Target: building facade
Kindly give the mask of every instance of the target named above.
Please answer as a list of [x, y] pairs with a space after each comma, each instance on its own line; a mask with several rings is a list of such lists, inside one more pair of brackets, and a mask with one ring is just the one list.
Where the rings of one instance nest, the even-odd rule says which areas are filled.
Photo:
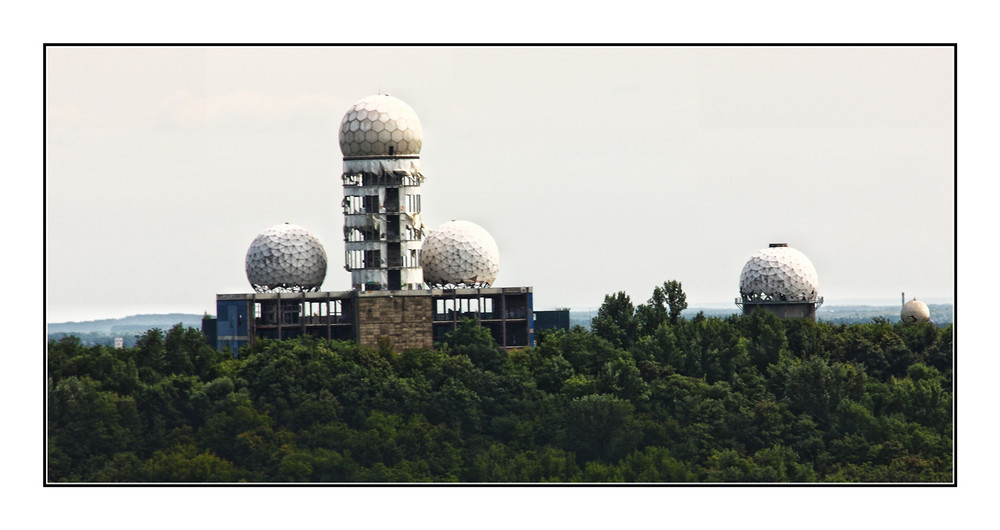
[[467, 318], [488, 330], [499, 345], [508, 349], [534, 346], [533, 304], [531, 287], [455, 289], [433, 289], [402, 291], [363, 291], [221, 294], [217, 295], [217, 315], [214, 338], [210, 333], [210, 326], [203, 325], [203, 330], [219, 351], [227, 349], [234, 355], [259, 338], [286, 339], [306, 335], [335, 340], [352, 340], [375, 348], [386, 338], [396, 352], [411, 348], [431, 348]]

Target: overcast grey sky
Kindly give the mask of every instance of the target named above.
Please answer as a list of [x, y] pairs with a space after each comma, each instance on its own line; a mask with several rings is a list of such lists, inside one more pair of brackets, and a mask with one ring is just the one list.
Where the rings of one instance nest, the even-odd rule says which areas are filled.
[[82, 320], [171, 311], [214, 313], [215, 294], [251, 291], [244, 272], [244, 256], [254, 236], [269, 226], [286, 221], [305, 226], [323, 242], [329, 261], [324, 290], [349, 290], [350, 274], [343, 269], [341, 158], [336, 132], [345, 109], [365, 96], [385, 91], [406, 101], [419, 114], [424, 132], [422, 205], [425, 223], [432, 228], [452, 218], [476, 222], [494, 235], [502, 256], [496, 286], [534, 286], [536, 308], [599, 306], [605, 294], [624, 290], [639, 304], [664, 280], [681, 280], [691, 305], [733, 303], [742, 266], [752, 253], [772, 242], [787, 242], [813, 260], [828, 305], [867, 298], [898, 302], [900, 292], [930, 301], [954, 298], [954, 60], [950, 47], [385, 47], [56, 48], [46, 52], [46, 268], [48, 321]]

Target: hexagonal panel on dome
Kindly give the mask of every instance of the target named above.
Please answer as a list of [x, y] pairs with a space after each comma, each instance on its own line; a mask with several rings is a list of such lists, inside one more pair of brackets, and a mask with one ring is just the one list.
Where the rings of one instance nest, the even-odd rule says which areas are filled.
[[421, 258], [424, 281], [430, 285], [443, 286], [448, 285], [472, 287], [485, 287], [493, 283], [499, 270], [499, 252], [496, 243], [485, 229], [469, 221], [452, 220], [429, 232], [423, 243]]
[[759, 250], [749, 259], [742, 270], [740, 278], [740, 294], [744, 301], [803, 302], [812, 302], [818, 299], [818, 277], [812, 262], [801, 252], [786, 245], [775, 245]]
[[315, 291], [319, 289], [325, 277], [327, 260], [324, 249], [317, 238], [307, 230], [297, 225], [285, 223], [270, 227], [256, 237], [247, 252], [245, 266], [248, 280], [257, 292], [290, 292]]
[[[362, 132], [362, 136], [353, 136], [346, 134], [339, 139], [343, 157], [395, 156], [418, 155], [422, 144], [422, 128], [416, 113], [404, 102], [387, 94], [380, 94], [367, 97], [355, 103], [344, 115], [341, 125], [341, 131], [349, 132]], [[399, 130], [400, 135], [382, 136], [378, 134], [385, 131], [392, 133]], [[374, 131], [375, 135], [371, 136], [363, 135], [368, 131]], [[381, 144], [375, 144], [377, 139]], [[407, 141], [403, 143], [404, 136]], [[368, 143], [362, 143], [366, 139]]]

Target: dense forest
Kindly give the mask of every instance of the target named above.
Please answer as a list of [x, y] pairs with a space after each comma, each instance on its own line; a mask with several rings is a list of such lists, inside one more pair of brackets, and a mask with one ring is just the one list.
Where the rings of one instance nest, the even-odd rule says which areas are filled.
[[435, 348], [396, 352], [388, 342], [372, 349], [354, 343], [305, 338], [284, 341], [260, 340], [235, 357], [208, 347], [200, 331], [180, 326], [145, 332], [131, 349], [86, 346], [72, 336], [48, 342], [47, 482], [617, 482], [953, 482], [952, 326], [893, 324], [884, 319], [853, 325], [779, 319], [767, 312], [721, 318], [679, 316], [686, 306], [680, 284], [668, 282], [637, 308], [624, 292], [607, 296], [591, 328], [539, 333], [536, 347], [508, 352], [497, 346], [487, 331], [467, 321]]

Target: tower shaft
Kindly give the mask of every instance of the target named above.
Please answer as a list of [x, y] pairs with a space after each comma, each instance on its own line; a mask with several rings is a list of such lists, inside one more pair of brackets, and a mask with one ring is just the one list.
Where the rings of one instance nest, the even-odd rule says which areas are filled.
[[344, 198], [342, 203], [344, 216], [345, 268], [351, 272], [353, 289], [362, 291], [416, 289], [422, 288], [423, 277], [419, 256], [425, 229], [421, 219], [420, 186], [424, 178], [419, 170], [418, 157], [414, 155], [345, 158], [343, 176]]

